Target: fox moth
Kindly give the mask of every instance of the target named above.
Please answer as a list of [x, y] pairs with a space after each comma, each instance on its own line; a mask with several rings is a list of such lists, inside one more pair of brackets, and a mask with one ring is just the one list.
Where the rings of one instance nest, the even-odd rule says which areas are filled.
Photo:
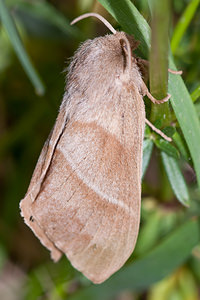
[[[158, 101], [150, 94], [142, 78], [139, 61], [133, 53], [139, 43], [131, 36], [123, 32], [118, 32], [103, 18], [97, 14], [91, 13], [78, 18], [74, 22], [88, 16], [94, 16], [102, 20], [109, 28], [113, 34], [85, 41], [76, 52], [70, 64], [67, 79], [66, 89], [56, 122], [53, 129], [42, 150], [25, 197], [20, 203], [21, 213], [26, 223], [40, 240], [42, 244], [50, 250], [52, 259], [57, 262], [64, 252], [74, 267], [95, 283], [103, 282], [124, 265], [134, 249], [138, 234], [140, 219], [142, 151], [145, 121], [152, 126], [145, 118], [145, 109], [142, 96], [146, 95], [155, 103], [162, 103], [168, 100], [170, 96]], [[169, 140], [163, 133], [154, 128], [160, 135]]]

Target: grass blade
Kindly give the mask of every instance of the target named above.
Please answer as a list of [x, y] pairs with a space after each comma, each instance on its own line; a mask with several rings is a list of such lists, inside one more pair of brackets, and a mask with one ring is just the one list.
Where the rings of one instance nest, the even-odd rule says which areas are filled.
[[137, 245], [135, 250], [140, 256], [144, 255], [150, 251], [154, 247], [160, 236], [161, 222], [163, 217], [159, 211], [155, 210], [151, 215], [149, 215], [148, 219], [144, 222], [142, 227], [141, 227], [139, 236], [137, 241]]
[[191, 98], [194, 103], [200, 96], [200, 86], [199, 86], [192, 92], [191, 97]]
[[[172, 95], [171, 99], [171, 103], [182, 131], [190, 152], [193, 162], [197, 177], [198, 186], [200, 187], [200, 157], [199, 152], [200, 130], [200, 123], [194, 106], [191, 100], [191, 98], [185, 85], [181, 77], [173, 74], [169, 74], [169, 93]], [[171, 58], [170, 68], [172, 69], [176, 68]]]
[[2, 23], [6, 30], [10, 39], [14, 49], [25, 71], [33, 85], [37, 94], [39, 95], [43, 95], [45, 91], [45, 88], [30, 59], [25, 49], [21, 40], [14, 22], [5, 4], [4, 0], [0, 0], [0, 16]]
[[[200, 157], [199, 152], [200, 130], [200, 124], [193, 104], [187, 89], [181, 77], [177, 75], [169, 74], [169, 79], [168, 83], [169, 87], [169, 92], [172, 96], [170, 100], [189, 149], [192, 157], [199, 187], [200, 187]], [[141, 41], [141, 45], [140, 49], [146, 57], [150, 48], [150, 29], [146, 21], [141, 14], [137, 11], [136, 7], [132, 4], [130, 0], [126, 0], [122, 1], [118, 0], [98, 0], [119, 23], [123, 28], [123, 29], [129, 33], [132, 33], [135, 37]], [[169, 67], [174, 70], [176, 70], [176, 68], [171, 55], [169, 58]]]
[[198, 103], [196, 103], [195, 108], [198, 116], [200, 119], [200, 102]]
[[157, 139], [155, 140], [154, 141], [154, 142], [157, 147], [158, 148], [166, 153], [170, 156], [175, 157], [173, 158], [179, 159], [180, 157], [179, 151], [173, 146], [171, 145], [172, 144], [163, 139]]
[[182, 38], [192, 19], [197, 9], [200, 2], [200, 0], [193, 0], [189, 2], [189, 3], [177, 24], [172, 37], [171, 44], [172, 53], [174, 54], [175, 53]]
[[[64, 33], [74, 38], [79, 40], [83, 40], [83, 33], [80, 32], [77, 27], [73, 26], [70, 25], [70, 23], [64, 15], [57, 10], [52, 5], [47, 2], [39, 2], [37, 1], [33, 2], [21, 1], [14, 6], [23, 11], [27, 14], [29, 14], [46, 21], [50, 24], [54, 25], [58, 28]], [[13, 2], [11, 6], [15, 5]]]
[[149, 163], [151, 156], [153, 148], [153, 141], [150, 139], [145, 139], [143, 143], [143, 152], [142, 169], [142, 179], [144, 176]]
[[179, 133], [176, 131], [173, 136], [173, 142], [175, 143], [179, 150], [183, 158], [187, 161], [189, 161], [189, 155], [188, 150], [184, 142], [184, 141]]
[[161, 155], [164, 166], [170, 183], [173, 190], [178, 200], [184, 205], [188, 207], [190, 202], [190, 199], [186, 183], [181, 171], [178, 163], [177, 160], [172, 157], [168, 155], [164, 152], [161, 152]]
[[140, 49], [145, 56], [145, 57], [149, 57], [148, 56], [150, 45], [150, 29], [147, 22], [140, 14], [136, 8], [131, 2], [130, 0], [123, 0], [125, 1], [117, 0], [98, 0], [107, 10], [118, 22], [123, 28], [123, 30], [130, 34], [134, 34], [135, 39], [140, 41], [141, 42], [139, 46]]

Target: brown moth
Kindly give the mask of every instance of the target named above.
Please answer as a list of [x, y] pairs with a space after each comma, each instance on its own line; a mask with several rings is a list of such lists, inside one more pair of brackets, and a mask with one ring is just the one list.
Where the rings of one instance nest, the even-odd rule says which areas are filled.
[[[51, 258], [57, 262], [64, 252], [73, 266], [95, 283], [103, 282], [124, 265], [134, 249], [138, 234], [140, 219], [142, 150], [145, 122], [145, 109], [142, 96], [146, 95], [155, 103], [162, 103], [168, 100], [170, 95], [159, 101], [153, 98], [143, 81], [137, 59], [132, 52], [138, 45], [134, 38], [124, 32], [118, 32], [103, 18], [97, 14], [91, 13], [78, 18], [74, 22], [88, 16], [94, 16], [102, 20], [114, 34], [85, 41], [76, 52], [70, 64], [67, 79], [66, 89], [55, 125], [43, 148], [31, 180], [26, 196], [20, 203], [21, 213], [26, 223], [40, 240], [51, 252]], [[155, 128], [154, 129], [165, 138], [171, 140]], [[150, 122], [146, 120], [151, 127]]]

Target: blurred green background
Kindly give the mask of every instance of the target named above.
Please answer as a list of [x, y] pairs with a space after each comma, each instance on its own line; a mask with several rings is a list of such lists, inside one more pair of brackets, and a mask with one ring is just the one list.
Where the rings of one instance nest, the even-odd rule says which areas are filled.
[[[164, 300], [200, 300], [200, 238], [199, 231], [200, 195], [198, 186], [200, 186], [200, 101], [200, 15], [199, 0], [160, 1], [154, 0], [139, 0], [135, 1], [123, 0], [59, 0], [55, 1], [29, 0], [0, 0], [0, 200], [0, 299], [8, 300], [35, 299], [112, 299], [127, 300], [131, 299]], [[87, 39], [106, 34], [108, 30], [100, 22], [90, 18], [70, 27], [70, 21], [81, 14], [92, 11], [101, 14], [117, 29], [132, 33], [142, 43], [136, 53], [145, 59], [150, 58], [150, 90], [157, 98], [165, 96], [168, 83], [169, 91], [172, 95], [171, 105], [154, 106], [146, 99], [146, 109], [148, 118], [174, 140], [170, 144], [146, 128], [144, 145], [143, 166], [142, 221], [136, 250], [123, 268], [103, 284], [95, 286], [72, 267], [65, 257], [55, 265], [50, 259], [49, 253], [24, 223], [19, 211], [19, 202], [24, 196], [41, 149], [55, 121], [65, 86], [66, 68], [70, 59], [80, 43]], [[172, 55], [178, 69], [183, 70], [182, 81], [179, 75], [170, 75], [167, 84], [167, 74], [168, 52], [170, 67], [174, 69]], [[148, 23], [152, 29], [152, 47], [150, 50], [150, 34]], [[167, 48], [170, 41], [172, 53]]]

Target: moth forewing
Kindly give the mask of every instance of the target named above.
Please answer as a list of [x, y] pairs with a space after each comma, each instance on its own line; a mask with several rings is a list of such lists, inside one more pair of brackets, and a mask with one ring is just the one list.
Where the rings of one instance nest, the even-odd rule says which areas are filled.
[[[116, 127], [114, 119], [112, 125], [102, 121], [102, 127], [95, 122], [69, 121], [58, 142], [44, 180], [41, 185], [41, 189], [32, 205], [28, 202], [29, 212], [35, 221], [29, 224], [45, 245], [52, 251], [51, 247], [46, 244], [46, 237], [61, 251], [67, 255], [73, 265], [95, 283], [99, 283], [105, 280], [123, 265], [132, 252], [137, 238], [140, 215], [140, 203], [141, 185], [140, 181], [141, 155], [144, 121], [144, 111], [142, 101], [133, 101], [130, 105], [132, 98], [132, 89], [124, 94], [124, 103], [118, 113], [118, 120], [122, 120]], [[35, 231], [33, 227], [36, 223], [45, 232], [45, 236]], [[132, 111], [139, 111], [133, 116], [127, 109], [131, 105]], [[125, 138], [119, 136], [118, 126]], [[119, 95], [112, 101], [120, 101]], [[113, 108], [109, 113], [113, 116]], [[116, 137], [113, 131], [116, 128]], [[108, 116], [108, 110], [104, 111]], [[136, 126], [140, 122], [141, 127]], [[137, 139], [134, 134], [138, 134]]]
[[[144, 105], [138, 89], [131, 77], [141, 76], [135, 65], [131, 74], [125, 74], [124, 67], [125, 54], [121, 54], [122, 50], [119, 40], [126, 35], [120, 32], [117, 36], [109, 36], [96, 39], [80, 48], [71, 64], [68, 83], [61, 110], [51, 136], [42, 153], [32, 179], [27, 195], [21, 203], [21, 208], [26, 222], [40, 239], [44, 245], [52, 251], [52, 255], [56, 260], [61, 252], [65, 253], [73, 265], [94, 282], [99, 283], [105, 280], [125, 263], [133, 250], [138, 232], [140, 213], [140, 201], [141, 189], [140, 184], [142, 143], [144, 126]], [[113, 68], [102, 73], [100, 61], [95, 66], [91, 59], [97, 55], [94, 51], [99, 52], [101, 58], [109, 54], [109, 59], [113, 56]], [[90, 74], [96, 68], [96, 75], [101, 73], [99, 81]], [[85, 60], [91, 64], [85, 69]], [[66, 122], [66, 110], [68, 114], [68, 122]], [[78, 74], [74, 73], [78, 69]]]
[[51, 251], [51, 255], [52, 259], [56, 261], [59, 260], [62, 254], [60, 250], [56, 248], [53, 242], [48, 237], [43, 230], [39, 225], [36, 218], [32, 215], [32, 205], [34, 201], [36, 201], [37, 197], [40, 192], [41, 186], [43, 182], [52, 159], [56, 144], [57, 144], [67, 121], [68, 113], [66, 109], [61, 109], [56, 122], [52, 131], [49, 137], [45, 143], [39, 158], [33, 174], [31, 180], [27, 193], [24, 198], [20, 203], [21, 214], [24, 218], [26, 224], [32, 229], [36, 236], [40, 239], [41, 243], [45, 246]]
[[66, 90], [57, 120], [51, 134], [42, 151], [32, 178], [27, 194], [20, 204], [22, 214], [26, 222], [44, 245], [49, 249], [54, 260], [58, 260], [62, 253], [66, 254], [73, 266], [95, 283], [100, 283], [107, 279], [123, 265], [129, 257], [134, 249], [138, 233], [140, 220], [141, 184], [142, 149], [145, 120], [145, 111], [142, 96], [142, 92], [148, 90], [144, 84], [136, 62], [131, 53], [139, 43], [123, 32], [117, 32], [113, 29], [114, 34], [87, 41], [79, 48], [71, 62], [69, 69]]

